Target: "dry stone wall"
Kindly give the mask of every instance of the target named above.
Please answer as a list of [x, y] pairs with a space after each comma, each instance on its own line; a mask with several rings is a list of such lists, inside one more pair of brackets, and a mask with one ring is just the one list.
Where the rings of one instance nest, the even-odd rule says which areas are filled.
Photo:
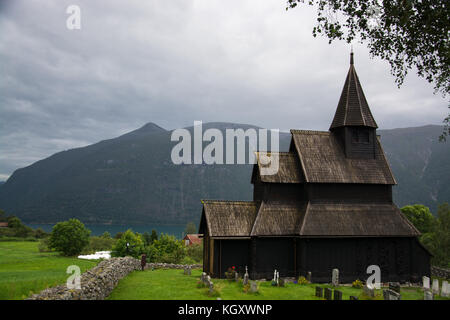
[[450, 279], [450, 269], [442, 268], [434, 266], [431, 266], [431, 270], [432, 276], [438, 277], [446, 279]]
[[[141, 270], [141, 264], [140, 260], [130, 257], [120, 257], [101, 261], [98, 265], [87, 271], [81, 275], [81, 289], [71, 289], [67, 288], [66, 284], [46, 289], [37, 294], [31, 296], [26, 300], [102, 300], [109, 296], [120, 280], [126, 276], [131, 272], [135, 270]], [[186, 265], [162, 263], [150, 263], [146, 265], [146, 269], [151, 268], [171, 269], [196, 268], [200, 268], [202, 265]]]

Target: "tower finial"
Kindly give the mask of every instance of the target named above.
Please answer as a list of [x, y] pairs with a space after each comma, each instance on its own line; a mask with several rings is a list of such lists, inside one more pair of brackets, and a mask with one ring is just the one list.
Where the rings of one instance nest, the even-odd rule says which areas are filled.
[[353, 50], [353, 45], [351, 45], [350, 61], [350, 65], [353, 65], [354, 64], [354, 60], [353, 55], [354, 55]]

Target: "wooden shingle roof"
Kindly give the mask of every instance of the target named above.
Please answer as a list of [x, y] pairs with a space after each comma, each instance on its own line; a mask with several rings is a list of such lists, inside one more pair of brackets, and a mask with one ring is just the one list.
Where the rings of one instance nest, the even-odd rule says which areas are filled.
[[323, 204], [315, 204], [309, 203], [305, 215], [304, 222], [300, 231], [300, 236], [395, 236], [417, 236], [421, 233], [413, 226], [396, 206], [391, 204], [339, 204], [335, 203]]
[[204, 209], [203, 213], [205, 225], [200, 227], [201, 232], [206, 232], [202, 229], [208, 228], [210, 236], [214, 238], [223, 238], [261, 236], [289, 236], [312, 237], [370, 237], [374, 236], [381, 237], [399, 236], [409, 237], [421, 235], [420, 233], [407, 219], [394, 204], [358, 204], [295, 202], [288, 203], [272, 202], [251, 202], [219, 201], [204, 201]]
[[313, 183], [353, 183], [376, 184], [385, 184], [392, 185], [396, 184], [378, 138], [375, 147], [375, 158], [371, 159], [358, 159], [346, 158], [343, 148], [334, 134], [330, 132], [301, 130], [291, 130], [292, 138], [299, 157], [306, 182]]
[[251, 236], [264, 236], [279, 235], [281, 236], [294, 235], [298, 234], [301, 226], [303, 222], [303, 218], [306, 210], [306, 202], [277, 203], [271, 202], [263, 202], [258, 212], [254, 225], [252, 229]]
[[[208, 228], [210, 236], [215, 237], [245, 237], [250, 235], [257, 213], [259, 207], [259, 203], [251, 201], [233, 201], [211, 200], [203, 200], [203, 212], [205, 219], [204, 221], [203, 217], [200, 226], [200, 233], [204, 233], [205, 227]], [[205, 222], [206, 226], [202, 224]]]
[[[260, 174], [264, 171], [261, 169], [268, 165], [261, 161], [261, 157], [264, 157], [264, 153], [262, 154], [259, 152], [255, 152], [256, 156], [256, 164], [260, 178], [262, 182], [273, 183], [300, 183], [304, 182], [300, 165], [299, 160], [297, 156], [294, 152], [285, 152], [271, 153], [278, 155], [279, 167], [277, 173], [272, 175], [268, 175]], [[252, 181], [254, 181], [254, 177], [252, 177]]]
[[347, 126], [363, 126], [375, 128], [378, 127], [372, 115], [357, 75], [353, 62], [353, 53], [351, 53], [350, 67], [346, 79], [340, 98], [335, 114], [334, 118], [330, 127], [330, 130], [340, 127]]

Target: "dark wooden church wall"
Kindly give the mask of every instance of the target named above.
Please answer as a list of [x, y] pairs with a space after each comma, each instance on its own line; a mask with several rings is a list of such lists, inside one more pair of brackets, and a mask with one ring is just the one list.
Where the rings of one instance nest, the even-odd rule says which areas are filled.
[[314, 202], [343, 201], [353, 203], [392, 203], [392, 185], [360, 184], [345, 184], [345, 188], [342, 184], [308, 184], [306, 187], [309, 199]]
[[273, 279], [274, 268], [279, 272], [282, 277], [290, 276], [288, 277], [295, 276], [295, 247], [293, 238], [256, 238], [256, 278], [260, 278]]
[[[370, 275], [366, 273], [368, 265], [378, 265], [381, 270], [381, 282], [396, 281], [412, 281], [414, 277], [420, 277], [424, 275], [429, 275], [429, 270], [427, 273], [427, 257], [425, 251], [420, 252], [421, 248], [415, 243], [414, 238], [405, 238], [393, 237], [391, 238], [346, 238], [338, 239], [334, 238], [322, 239], [303, 239], [299, 240], [304, 245], [299, 245], [298, 257], [307, 261], [296, 261], [299, 268], [298, 275], [306, 275], [307, 271], [312, 271], [312, 277], [314, 282], [331, 282], [332, 269], [337, 268], [340, 272], [340, 281], [349, 283], [357, 279], [366, 280]], [[411, 256], [415, 257], [416, 261], [411, 261]], [[305, 252], [300, 252], [303, 247]]]
[[258, 201], [264, 200], [265, 201], [304, 201], [307, 199], [306, 192], [304, 184], [291, 184], [271, 183], [255, 182], [254, 187], [253, 200]]
[[227, 239], [225, 240], [216, 240], [216, 244], [218, 256], [218, 261], [217, 265], [218, 267], [216, 273], [220, 278], [224, 278], [227, 269], [234, 266], [236, 271], [242, 276], [245, 272], [245, 266], [250, 267], [250, 240]]

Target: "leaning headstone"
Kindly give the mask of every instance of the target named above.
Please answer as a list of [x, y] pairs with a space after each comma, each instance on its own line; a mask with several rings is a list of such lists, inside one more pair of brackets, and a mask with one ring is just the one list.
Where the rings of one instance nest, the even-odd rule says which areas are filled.
[[396, 292], [400, 294], [400, 283], [396, 282], [389, 282], [389, 289]]
[[324, 296], [326, 300], [332, 300], [332, 289], [328, 288], [325, 288], [324, 291]]
[[312, 274], [309, 270], [309, 272], [307, 272], [307, 277], [306, 278], [309, 283], [313, 282], [312, 281]]
[[395, 291], [388, 289], [387, 290], [383, 290], [383, 296], [384, 300], [401, 300], [401, 295]]
[[439, 293], [439, 280], [437, 279], [433, 279], [432, 288], [432, 290], [433, 294], [438, 295]]
[[188, 271], [187, 275], [191, 276], [189, 275], [193, 274], [190, 272], [192, 272], [191, 267], [188, 267]]
[[368, 296], [369, 297], [374, 297], [375, 295], [374, 288], [371, 287], [366, 284], [365, 286], [364, 284], [363, 291], [364, 295]]
[[315, 296], [318, 297], [323, 297], [323, 288], [318, 286], [315, 287], [316, 292], [315, 290]]
[[449, 297], [450, 295], [450, 287], [448, 283], [448, 281], [443, 281], [442, 283], [441, 292], [441, 296], [444, 297]]
[[335, 288], [334, 293], [333, 299], [336, 300], [342, 300], [342, 291], [338, 290], [337, 291]]
[[257, 285], [256, 281], [251, 281], [250, 284], [250, 292], [255, 293], [258, 291], [257, 286]]
[[426, 276], [423, 276], [423, 289], [428, 290], [426, 289], [430, 289], [430, 278]]
[[429, 290], [425, 290], [424, 293], [424, 300], [433, 300], [433, 293]]
[[337, 269], [333, 269], [332, 272], [332, 285], [334, 286], [338, 286], [339, 284], [339, 270]]
[[359, 299], [355, 296], [350, 296], [350, 300], [357, 300]]

